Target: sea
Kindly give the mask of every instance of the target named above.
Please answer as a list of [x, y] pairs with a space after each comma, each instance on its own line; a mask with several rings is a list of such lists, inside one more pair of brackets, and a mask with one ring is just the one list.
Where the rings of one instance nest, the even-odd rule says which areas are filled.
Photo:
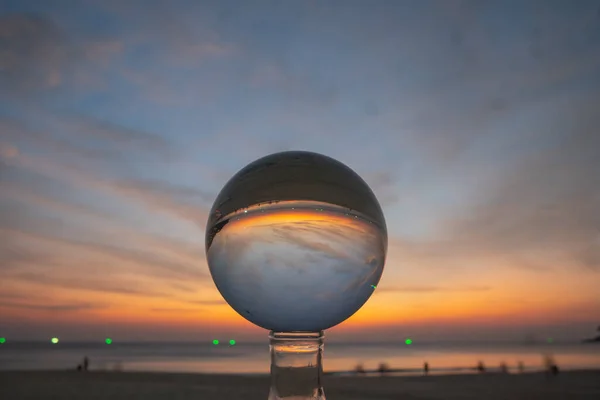
[[[91, 343], [10, 342], [0, 343], [0, 370], [75, 370], [85, 357], [89, 358], [91, 370], [143, 371], [162, 372], [264, 374], [270, 371], [269, 343], [221, 343], [217, 345], [212, 343], [135, 343], [131, 342]], [[362, 364], [365, 370], [376, 370], [380, 363], [385, 363], [399, 374], [421, 374], [424, 362], [428, 362], [431, 374], [476, 373], [475, 367], [480, 360], [488, 371], [499, 370], [501, 363], [506, 363], [510, 372], [516, 372], [520, 362], [526, 371], [542, 370], [544, 357], [550, 354], [561, 370], [590, 369], [600, 369], [600, 344], [566, 343], [521, 344], [501, 343], [413, 343], [409, 345], [405, 343], [332, 343], [325, 344], [323, 366], [325, 373], [346, 373], [354, 370], [356, 365]]]

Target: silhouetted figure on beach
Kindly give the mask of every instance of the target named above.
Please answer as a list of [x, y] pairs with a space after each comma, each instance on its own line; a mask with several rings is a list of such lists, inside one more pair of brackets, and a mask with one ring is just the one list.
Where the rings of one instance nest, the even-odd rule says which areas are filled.
[[389, 372], [390, 368], [388, 364], [386, 363], [380, 363], [378, 370], [379, 374], [383, 376], [384, 374]]
[[427, 376], [429, 372], [429, 366], [428, 362], [424, 362], [423, 367], [423, 371], [425, 376]]
[[507, 364], [505, 362], [501, 362], [500, 365], [500, 372], [504, 374], [508, 374], [509, 373]]
[[85, 356], [83, 360], [83, 371], [88, 371], [89, 365], [89, 360], [87, 356]]
[[365, 372], [363, 364], [360, 363], [356, 365], [355, 369], [355, 373], [360, 374], [365, 374]]
[[546, 373], [548, 375], [556, 376], [559, 372], [559, 368], [554, 359], [551, 355], [548, 355], [544, 356], [544, 361]]
[[479, 373], [485, 373], [486, 371], [484, 363], [481, 361], [479, 361], [476, 368]]
[[522, 361], [519, 361], [518, 364], [518, 372], [522, 374], [523, 372], [524, 374], [524, 365]]

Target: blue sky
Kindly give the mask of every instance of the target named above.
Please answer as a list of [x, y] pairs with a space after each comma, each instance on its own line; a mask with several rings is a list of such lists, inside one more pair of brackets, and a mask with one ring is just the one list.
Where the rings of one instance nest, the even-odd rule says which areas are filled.
[[[596, 1], [201, 1], [4, 1], [0, 7], [0, 226], [3, 279], [0, 288], [6, 298], [1, 314], [11, 318], [11, 332], [21, 332], [25, 323], [15, 313], [24, 307], [38, 312], [48, 328], [50, 315], [41, 305], [97, 310], [119, 308], [124, 300], [107, 296], [128, 286], [141, 296], [164, 294], [176, 309], [217, 302], [219, 297], [208, 275], [202, 246], [206, 211], [227, 179], [252, 160], [276, 151], [295, 149], [322, 152], [347, 164], [365, 179], [383, 204], [390, 236], [390, 251], [381, 286], [393, 293], [398, 324], [418, 323], [400, 305], [425, 307], [436, 315], [438, 297], [417, 298], [423, 291], [441, 296], [473, 296], [480, 308], [466, 308], [461, 318], [476, 318], [488, 302], [501, 301], [525, 324], [528, 313], [545, 315], [539, 303], [555, 302], [552, 292], [566, 292], [564, 315], [583, 309], [574, 319], [540, 318], [535, 324], [588, 327], [599, 322], [600, 249], [599, 191], [600, 163], [600, 3]], [[383, 294], [369, 301], [373, 317], [389, 303]], [[82, 288], [98, 292], [83, 302], [80, 297]], [[155, 309], [150, 297], [139, 308]], [[40, 296], [32, 299], [22, 293], [39, 290]], [[105, 280], [96, 279], [99, 269], [105, 270]]]

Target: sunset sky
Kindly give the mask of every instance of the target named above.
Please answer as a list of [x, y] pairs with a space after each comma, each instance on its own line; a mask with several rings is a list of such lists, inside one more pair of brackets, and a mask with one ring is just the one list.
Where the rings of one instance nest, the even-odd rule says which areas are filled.
[[12, 340], [59, 338], [63, 340], [207, 340], [217, 337], [265, 341], [267, 332], [245, 321], [223, 301], [210, 276], [203, 247], [207, 213], [221, 188], [233, 174], [257, 158], [281, 150], [311, 150], [345, 163], [365, 179], [381, 202], [389, 233], [388, 255], [382, 279], [373, 296], [359, 312], [328, 333], [332, 340], [466, 340], [475, 339], [522, 340], [526, 335], [570, 341], [592, 336], [600, 320], [600, 1], [357, 1], [62, 1], [5, 0], [0, 3], [0, 336]]

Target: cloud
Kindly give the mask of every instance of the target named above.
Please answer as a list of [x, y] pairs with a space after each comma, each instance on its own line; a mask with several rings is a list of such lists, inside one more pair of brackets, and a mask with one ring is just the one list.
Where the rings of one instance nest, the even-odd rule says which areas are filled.
[[[128, 177], [122, 171], [125, 166], [125, 172], [134, 168], [137, 163], [151, 161], [153, 167], [157, 167], [162, 163], [167, 166], [178, 153], [177, 147], [161, 136], [124, 127], [81, 115], [54, 114], [35, 106], [31, 111], [35, 115], [27, 123], [14, 119], [0, 119], [0, 128], [7, 143], [2, 143], [2, 160], [9, 165], [27, 170], [59, 181], [68, 182], [86, 190], [91, 189], [143, 204], [148, 208], [166, 213], [201, 226], [205, 225], [207, 209], [213, 196], [207, 192], [157, 179], [149, 179], [136, 176]], [[28, 128], [26, 124], [44, 127], [43, 129]], [[33, 152], [44, 155], [39, 157], [29, 155]], [[19, 151], [20, 147], [29, 151]], [[111, 175], [118, 175], [114, 179]]]
[[47, 195], [26, 186], [4, 182], [2, 182], [2, 195], [6, 198], [10, 198], [23, 204], [28, 204], [37, 208], [46, 209], [65, 213], [75, 218], [83, 216], [94, 221], [95, 230], [101, 229], [128, 236], [127, 243], [150, 248], [161, 253], [165, 253], [177, 259], [196, 262], [204, 260], [204, 251], [191, 243], [159, 235], [151, 234], [124, 222], [115, 215], [101, 211], [89, 205], [70, 202]]
[[286, 103], [291, 108], [308, 104], [314, 106], [318, 104], [321, 107], [329, 108], [336, 104], [339, 98], [339, 90], [335, 84], [329, 81], [302, 74], [296, 71], [284, 61], [278, 60], [262, 60], [258, 59], [253, 62], [254, 66], [245, 83], [256, 90], [272, 90], [276, 89]]
[[445, 292], [484, 292], [492, 290], [492, 287], [488, 286], [474, 286], [465, 285], [461, 286], [454, 287], [432, 286], [408, 286], [378, 287], [374, 293], [422, 293]]
[[161, 209], [185, 220], [192, 221], [200, 227], [205, 225], [207, 218], [208, 203], [214, 196], [198, 189], [174, 185], [166, 182], [143, 180], [145, 179], [134, 179], [130, 180], [118, 180], [107, 183], [108, 187], [120, 194], [133, 198], [153, 208]]
[[[26, 305], [41, 305], [57, 303], [57, 292], [62, 297], [72, 297], [85, 296], [89, 298], [103, 297], [105, 307], [122, 304], [131, 301], [131, 305], [138, 306], [138, 304], [158, 299], [187, 304], [191, 292], [182, 290], [177, 285], [177, 281], [172, 278], [155, 279], [152, 275], [140, 273], [137, 276], [105, 266], [96, 270], [89, 267], [94, 263], [80, 264], [44, 259], [39, 259], [34, 263], [13, 263], [19, 268], [9, 272], [4, 267], [3, 280], [0, 289], [8, 292], [11, 296], [0, 296], [11, 301], [17, 301]], [[51, 293], [55, 297], [47, 298], [40, 298], [36, 296], [37, 292]], [[191, 298], [197, 296], [193, 292]], [[44, 310], [43, 306], [38, 309]]]
[[[152, 133], [129, 128], [107, 121], [80, 114], [46, 114], [46, 119], [45, 123], [50, 122], [55, 124], [57, 128], [64, 132], [65, 130], [71, 132], [71, 137], [79, 139], [84, 135], [87, 140], [86, 146], [95, 145], [108, 145], [116, 154], [120, 154], [122, 158], [126, 157], [150, 155], [154, 156], [154, 161], [158, 157], [164, 160], [171, 160], [177, 155], [176, 148], [162, 136]], [[97, 142], [89, 142], [93, 140]]]
[[[140, 96], [149, 99], [175, 102], [188, 94], [182, 96], [182, 89], [190, 88], [190, 80], [184, 85], [173, 86], [173, 80], [164, 73], [164, 69], [153, 68], [152, 64], [191, 71], [206, 61], [236, 55], [236, 46], [223, 40], [216, 32], [195, 20], [189, 21], [174, 13], [173, 8], [161, 6], [160, 11], [155, 9], [142, 12], [138, 9], [120, 5], [108, 5], [103, 2], [86, 5], [113, 22], [124, 26], [119, 35], [109, 32], [98, 33], [85, 30], [76, 31], [58, 22], [63, 20], [59, 10], [53, 19], [52, 14], [7, 14], [0, 17], [0, 97], [10, 96], [11, 100], [18, 99], [30, 99], [37, 94], [64, 87], [76, 88], [85, 91], [91, 89], [102, 91], [112, 89], [115, 78], [137, 87]], [[148, 60], [143, 69], [126, 57], [126, 52], [137, 52]], [[71, 13], [77, 14], [79, 7], [72, 7]], [[118, 13], [105, 14], [110, 8]]]
[[[125, 296], [129, 296], [133, 298], [149, 298], [172, 299], [176, 300], [182, 297], [182, 293], [178, 291], [159, 290], [152, 288], [152, 284], [142, 284], [137, 280], [127, 277], [120, 277], [118, 280], [113, 277], [91, 276], [85, 276], [84, 270], [80, 276], [65, 276], [61, 274], [59, 269], [72, 269], [75, 265], [38, 260], [37, 266], [44, 266], [46, 269], [51, 268], [53, 273], [45, 273], [38, 271], [28, 271], [24, 268], [32, 264], [19, 263], [20, 270], [15, 273], [9, 273], [5, 274], [5, 278], [6, 284], [19, 285], [27, 284], [40, 285], [45, 288], [60, 289], [66, 289], [66, 294], [71, 291], [80, 292], [90, 292], [94, 293]], [[25, 299], [30, 299], [31, 295], [21, 296]], [[27, 286], [26, 290], [30, 290], [32, 286]]]
[[233, 55], [237, 51], [236, 45], [225, 41], [216, 30], [211, 27], [205, 15], [211, 12], [201, 5], [188, 5], [188, 13], [181, 14], [179, 9], [166, 4], [158, 5], [141, 13], [138, 5], [110, 1], [96, 4], [100, 9], [109, 10], [116, 19], [135, 28], [127, 36], [127, 43], [132, 46], [145, 46], [151, 42], [158, 50], [156, 57], [171, 65], [190, 67], [196, 66], [208, 59]]
[[174, 308], [162, 307], [160, 308], [151, 308], [150, 311], [155, 312], [177, 313], [185, 312], [188, 313], [205, 313], [208, 311], [201, 309], [194, 309], [178, 308]]
[[[145, 102], [164, 107], [192, 108], [214, 104], [215, 97], [223, 92], [223, 83], [231, 81], [231, 77], [226, 77], [221, 68], [207, 72], [214, 64], [232, 61], [238, 65], [240, 53], [237, 43], [229, 40], [222, 33], [221, 26], [210, 21], [211, 10], [203, 4], [189, 4], [185, 5], [186, 13], [181, 13], [181, 8], [170, 4], [157, 4], [149, 10], [143, 3], [125, 4], [109, 1], [91, 4], [98, 12], [107, 15], [116, 26], [123, 27], [117, 39], [123, 43], [127, 52], [138, 54], [134, 59], [124, 58], [110, 70], [112, 77], [127, 84], [132, 90], [127, 94]], [[140, 8], [146, 9], [140, 13]]]
[[[236, 259], [245, 254], [252, 245], [260, 242], [271, 249], [267, 262], [277, 265], [293, 266], [295, 270], [301, 272], [303, 263], [324, 262], [327, 259], [338, 264], [334, 269], [338, 272], [343, 272], [357, 268], [362, 264], [366, 270], [374, 269], [381, 261], [376, 258], [383, 255], [383, 246], [377, 229], [367, 225], [362, 225], [353, 221], [337, 224], [324, 218], [324, 214], [317, 214], [302, 221], [288, 222], [272, 222], [268, 219], [261, 221], [261, 213], [249, 218], [257, 218], [252, 230], [253, 234], [238, 234], [224, 242], [220, 242], [219, 247], [227, 247], [227, 254], [230, 259]], [[283, 249], [298, 251], [297, 256], [290, 258]], [[230, 229], [238, 230], [243, 228], [235, 226]], [[227, 246], [228, 243], [236, 242], [234, 246]]]
[[87, 303], [56, 304], [52, 305], [44, 304], [40, 304], [22, 303], [11, 301], [2, 301], [1, 307], [15, 308], [19, 308], [31, 310], [54, 311], [59, 312], [84, 311], [88, 310], [105, 308], [103, 304]]
[[[339, 234], [336, 229], [328, 229], [327, 223], [313, 223], [299, 224], [295, 223], [273, 224], [272, 232], [277, 237], [276, 241], [281, 240], [281, 243], [287, 243], [315, 253], [323, 254], [334, 259], [343, 260], [356, 260], [356, 254], [353, 252], [349, 252], [345, 244], [352, 240], [352, 234], [357, 235], [352, 229], [348, 229], [344, 236]], [[338, 237], [337, 242], [333, 241], [328, 243], [323, 242], [323, 235], [328, 233], [331, 238], [331, 232], [334, 232], [334, 237]]]
[[227, 305], [227, 303], [222, 299], [218, 300], [196, 300], [188, 301], [189, 304], [203, 305], [208, 306], [214, 306]]
[[71, 36], [51, 19], [46, 16], [31, 14], [5, 14], [0, 17], [0, 79], [1, 95], [19, 96], [30, 95], [40, 91], [56, 88], [67, 81], [78, 80], [89, 80], [88, 74], [100, 75], [99, 68], [109, 62], [112, 57], [123, 51], [123, 45], [113, 40], [106, 41], [101, 39], [85, 41]]
[[5, 91], [11, 92], [56, 86], [60, 80], [60, 75], [68, 65], [68, 61], [72, 56], [72, 50], [68, 47], [62, 32], [54, 23], [40, 16], [26, 15], [2, 15], [0, 19], [0, 65], [3, 73], [0, 77], [0, 87]]
[[394, 204], [399, 200], [399, 196], [397, 192], [397, 181], [392, 172], [388, 171], [379, 171], [379, 172], [366, 175], [364, 179], [375, 194], [379, 202], [382, 207], [390, 206]]
[[177, 197], [185, 198], [197, 201], [200, 200], [207, 202], [214, 200], [216, 194], [206, 192], [196, 187], [185, 187], [180, 185], [176, 185], [166, 181], [139, 179], [132, 180], [126, 180], [118, 181], [115, 185], [121, 188], [129, 188], [135, 191], [144, 191], [158, 193], [167, 193]]
[[[194, 242], [145, 232], [145, 227], [127, 220], [111, 209], [81, 200], [80, 193], [90, 190], [108, 195], [118, 202], [128, 202], [146, 208], [141, 214], [162, 213], [166, 219], [188, 223], [192, 221], [197, 229], [205, 224], [205, 205], [210, 195], [199, 190], [162, 180], [120, 176], [116, 178], [107, 177], [102, 165], [93, 161], [114, 163], [119, 160], [130, 163], [132, 158], [154, 154], [158, 156], [172, 154], [172, 144], [159, 137], [76, 115], [53, 115], [43, 110], [32, 120], [47, 129], [31, 128], [15, 119], [0, 120], [2, 139], [10, 141], [2, 145], [3, 178], [0, 182], [0, 209], [2, 213], [0, 254], [6, 283], [42, 285], [46, 287], [143, 297], [184, 299], [198, 291], [188, 285], [193, 281], [200, 287], [208, 276], [203, 268], [205, 261], [201, 229], [198, 229], [198, 246]], [[71, 194], [62, 192], [58, 183], [66, 183]], [[136, 271], [142, 278], [135, 279], [128, 271]], [[62, 226], [59, 231], [48, 229], [58, 223]], [[90, 140], [97, 140], [100, 146], [90, 146]]]
[[[457, 206], [452, 214], [439, 221], [433, 234], [427, 239], [400, 239], [393, 244], [402, 251], [417, 257], [429, 258], [433, 262], [443, 265], [453, 260], [476, 260], [483, 264], [494, 259], [525, 268], [536, 269], [581, 267], [590, 270], [598, 270], [600, 266], [600, 218], [597, 211], [600, 204], [600, 136], [597, 134], [600, 118], [596, 111], [599, 100], [596, 94], [579, 94], [575, 97], [552, 99], [546, 110], [554, 116], [535, 132], [531, 132], [529, 138], [535, 137], [537, 147], [525, 147], [505, 155], [510, 161], [498, 160], [499, 154], [490, 154], [489, 162], [502, 164], [492, 173], [486, 173], [475, 179], [472, 194], [463, 206]], [[454, 163], [455, 172], [462, 171], [468, 179], [478, 175], [476, 170], [464, 168], [459, 157]], [[527, 136], [519, 138], [524, 144]]]
[[129, 164], [145, 160], [168, 162], [173, 160], [179, 153], [176, 145], [157, 134], [129, 128], [81, 114], [60, 112], [52, 112], [45, 108], [32, 105], [27, 105], [24, 109], [27, 115], [22, 118], [0, 118], [0, 126], [5, 140], [18, 144], [22, 143], [68, 159], [76, 158], [80, 162], [90, 162], [90, 159], [113, 163], [117, 162]]
[[[25, 243], [43, 243], [54, 246], [59, 246], [65, 250], [80, 251], [95, 256], [95, 263], [126, 262], [129, 269], [136, 269], [141, 272], [168, 279], [178, 279], [182, 280], [193, 279], [202, 279], [207, 277], [206, 273], [202, 271], [199, 267], [188, 262], [175, 261], [174, 259], [153, 253], [151, 249], [144, 251], [133, 248], [128, 248], [113, 244], [104, 244], [100, 242], [89, 242], [57, 236], [47, 236], [36, 233], [13, 229], [0, 228], [0, 233], [10, 237], [21, 244], [21, 246], [26, 247]], [[42, 259], [37, 259], [37, 263], [47, 263]], [[72, 260], [71, 266], [77, 263]]]
[[79, 169], [70, 168], [42, 158], [35, 158], [27, 155], [23, 155], [14, 160], [10, 160], [12, 165], [26, 169], [37, 174], [61, 181], [70, 182], [84, 189], [90, 189], [137, 202], [152, 210], [160, 211], [193, 223], [200, 227], [204, 227], [207, 217], [207, 207], [200, 204], [187, 204], [176, 196], [183, 191], [178, 189], [169, 191], [147, 190], [147, 182], [143, 182], [139, 185], [133, 185], [133, 180], [126, 184], [118, 180], [112, 180], [95, 175], [92, 171], [87, 171], [83, 168]]
[[48, 133], [44, 134], [28, 128], [18, 120], [6, 118], [0, 118], [0, 129], [4, 141], [9, 141], [14, 144], [5, 144], [3, 148], [12, 149], [12, 156], [4, 150], [0, 155], [1, 157], [12, 158], [19, 154], [17, 144], [22, 144], [33, 145], [38, 148], [42, 148], [44, 151], [70, 158], [75, 157], [81, 159], [91, 159], [114, 160], [115, 154], [109, 150], [102, 148], [92, 148], [76, 144], [71, 140], [53, 136]]
[[[4, 158], [9, 160], [18, 157], [19, 153], [18, 148], [12, 145], [8, 144], [0, 143], [0, 159]], [[2, 128], [1, 126], [0, 129]]]

